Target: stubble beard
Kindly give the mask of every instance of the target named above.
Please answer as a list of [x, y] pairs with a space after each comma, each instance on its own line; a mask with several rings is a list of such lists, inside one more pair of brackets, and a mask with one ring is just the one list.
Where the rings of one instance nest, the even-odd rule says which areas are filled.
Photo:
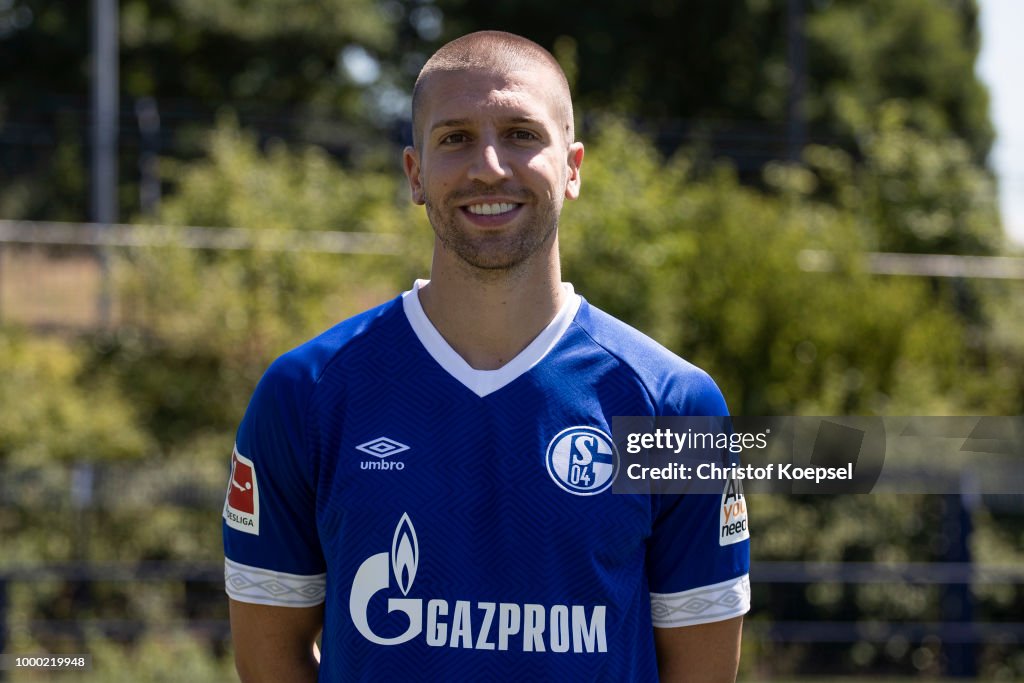
[[439, 204], [430, 198], [425, 201], [426, 211], [437, 238], [446, 250], [454, 254], [463, 262], [479, 272], [481, 276], [493, 276], [516, 271], [534, 255], [541, 251], [557, 230], [560, 207], [553, 203], [538, 203], [531, 193], [517, 197], [525, 201], [524, 209], [544, 207], [536, 215], [517, 218], [518, 226], [473, 235], [460, 221], [457, 203], [486, 192], [452, 193]]

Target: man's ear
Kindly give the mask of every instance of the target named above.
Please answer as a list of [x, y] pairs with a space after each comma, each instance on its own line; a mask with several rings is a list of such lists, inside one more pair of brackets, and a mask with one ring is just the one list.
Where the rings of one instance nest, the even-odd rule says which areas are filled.
[[403, 167], [409, 183], [412, 200], [415, 204], [421, 205], [425, 204], [425, 198], [420, 173], [420, 157], [414, 147], [408, 146], [403, 151]]
[[568, 162], [569, 172], [566, 185], [565, 194], [566, 199], [574, 200], [578, 198], [581, 190], [581, 167], [584, 156], [584, 147], [582, 142], [574, 142], [569, 146], [567, 164]]

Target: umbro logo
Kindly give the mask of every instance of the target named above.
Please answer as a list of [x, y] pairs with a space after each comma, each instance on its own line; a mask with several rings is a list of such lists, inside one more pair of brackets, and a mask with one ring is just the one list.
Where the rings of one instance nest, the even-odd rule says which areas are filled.
[[409, 450], [409, 446], [386, 437], [380, 437], [356, 446], [356, 448], [365, 453], [381, 458], [388, 457], [404, 451]]
[[395, 440], [385, 437], [380, 437], [356, 446], [356, 449], [380, 459], [376, 461], [363, 461], [359, 464], [362, 470], [403, 470], [406, 463], [399, 461], [384, 461], [383, 459], [410, 449], [410, 447]]

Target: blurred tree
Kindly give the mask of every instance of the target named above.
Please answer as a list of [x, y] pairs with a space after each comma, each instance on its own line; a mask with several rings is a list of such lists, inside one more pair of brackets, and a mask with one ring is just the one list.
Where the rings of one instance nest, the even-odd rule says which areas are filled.
[[859, 138], [863, 164], [857, 169], [855, 183], [861, 201], [847, 208], [860, 214], [871, 227], [870, 246], [880, 251], [972, 254], [992, 253], [999, 250], [1003, 242], [996, 197], [995, 184], [990, 174], [973, 162], [967, 144], [956, 137], [937, 133], [927, 134], [915, 129], [910, 123], [911, 109], [905, 101], [886, 101], [878, 108], [873, 126], [861, 128]]
[[[583, 113], [612, 110], [638, 117], [670, 147], [709, 134], [713, 152], [735, 159], [746, 181], [766, 162], [786, 155], [785, 124], [791, 74], [787, 59], [787, 5], [797, 1], [804, 7], [807, 60], [805, 114], [815, 138], [857, 152], [855, 141], [865, 119], [885, 101], [900, 97], [907, 102], [909, 123], [929, 135], [949, 135], [964, 140], [975, 163], [982, 164], [992, 139], [986, 92], [972, 69], [979, 45], [976, 0], [721, 0], [646, 0], [630, 3], [545, 3], [534, 0], [470, 3], [460, 0], [332, 0], [323, 3], [178, 0], [125, 0], [121, 1], [122, 180], [129, 185], [135, 177], [138, 138], [132, 108], [135, 98], [154, 97], [162, 115], [162, 149], [179, 158], [201, 153], [199, 130], [211, 126], [215, 109], [226, 104], [238, 110], [244, 123], [262, 133], [315, 142], [335, 153], [392, 164], [390, 150], [379, 157], [381, 144], [404, 140], [410, 84], [428, 53], [443, 40], [479, 28], [501, 28], [525, 34], [554, 51], [569, 72]], [[19, 189], [19, 201], [0, 196], [0, 202], [28, 217], [54, 217], [63, 205], [84, 213], [85, 202], [40, 182], [54, 146], [86, 142], [89, 38], [89, 3], [19, 0], [9, 10], [9, 29], [0, 33], [0, 59], [8, 68], [0, 88], [0, 172], [35, 182], [3, 185]], [[57, 112], [73, 122], [72, 131], [53, 139]], [[133, 193], [127, 192], [123, 215], [134, 212]]]
[[[736, 414], [952, 414], [1021, 411], [1019, 322], [1000, 291], [983, 291], [982, 303], [1000, 325], [991, 343], [984, 327], [970, 325], [927, 282], [869, 277], [860, 258], [881, 237], [874, 223], [932, 211], [962, 211], [967, 226], [978, 208], [971, 203], [946, 205], [917, 175], [928, 163], [882, 163], [892, 144], [868, 145], [859, 165], [848, 152], [814, 148], [808, 166], [769, 164], [760, 188], [743, 185], [728, 164], [707, 165], [685, 151], [665, 160], [651, 141], [617, 119], [597, 122], [584, 169], [583, 199], [567, 204], [561, 229], [565, 274], [590, 301], [642, 329], [715, 375]], [[0, 370], [8, 380], [12, 422], [0, 421], [0, 442], [31, 445], [43, 413], [62, 413], [51, 393], [71, 395], [74, 418], [56, 424], [104, 446], [106, 459], [146, 450], [160, 455], [160, 467], [121, 478], [118, 505], [91, 511], [91, 524], [105, 531], [91, 542], [93, 559], [216, 559], [220, 546], [207, 509], [184, 510], [153, 505], [171, 481], [223, 482], [233, 432], [260, 373], [274, 356], [358, 310], [388, 298], [427, 271], [432, 237], [421, 208], [410, 205], [405, 188], [394, 174], [349, 170], [318, 149], [264, 144], [228, 117], [208, 139], [204, 158], [164, 165], [172, 192], [153, 221], [174, 225], [245, 225], [266, 233], [267, 243], [252, 250], [220, 251], [162, 247], [132, 249], [116, 265], [126, 322], [59, 373], [44, 369], [65, 356], [47, 346], [33, 362], [16, 345], [0, 350]], [[864, 561], [928, 560], [933, 557], [928, 500], [854, 497], [832, 504], [827, 500], [760, 499], [758, 557]], [[934, 591], [823, 585], [796, 592], [787, 606], [797, 617], [814, 613], [837, 619], [935, 619]], [[160, 618], [176, 609], [173, 591], [135, 591], [119, 586], [98, 588], [105, 601], [86, 612], [65, 604], [56, 588], [16, 601], [26, 615], [48, 608], [55, 617]], [[66, 507], [37, 515], [0, 515], [8, 556], [21, 560], [67, 560], [72, 544]], [[276, 229], [307, 231], [334, 229], [399, 234], [409, 253], [397, 256], [341, 256], [280, 250]], [[916, 159], [924, 153], [920, 134], [895, 115], [867, 133], [911, 150], [900, 159]], [[908, 182], [913, 187], [893, 214], [879, 217], [880, 170], [888, 169], [888, 182]], [[940, 152], [933, 175], [961, 189], [967, 157]], [[801, 249], [825, 249], [837, 255], [834, 273], [811, 273], [800, 269]], [[53, 449], [25, 448], [16, 451], [44, 462], [73, 457], [77, 444], [54, 436]], [[997, 532], [984, 536], [988, 556], [1014, 556], [1011, 538]], [[989, 607], [999, 615], [1016, 601], [996, 594]], [[793, 668], [820, 655], [794, 654]], [[45, 387], [44, 397], [25, 400], [32, 387]], [[89, 404], [103, 401], [112, 418]]]
[[952, 136], [964, 140], [976, 165], [984, 163], [995, 133], [988, 117], [988, 91], [973, 69], [981, 43], [977, 0], [818, 0], [811, 3], [807, 23], [810, 81], [807, 107], [811, 123], [832, 124], [828, 127], [846, 136], [856, 135], [877, 108], [890, 99], [905, 100], [908, 125], [933, 137]]
[[574, 90], [583, 112], [613, 109], [661, 127], [687, 121], [692, 135], [702, 121], [715, 126], [744, 128], [750, 136], [741, 144], [780, 156], [791, 74], [787, 58], [787, 5], [795, 3], [803, 8], [806, 40], [806, 98], [804, 109], [808, 124], [824, 139], [851, 144], [861, 120], [887, 99], [904, 98], [909, 104], [912, 124], [933, 133], [951, 135], [967, 141], [974, 162], [983, 164], [993, 138], [986, 90], [974, 72], [974, 62], [980, 45], [976, 0], [725, 0], [710, 3], [699, 0], [642, 0], [631, 3], [527, 0], [474, 3], [463, 0], [437, 0], [445, 15], [445, 39], [473, 30], [495, 28], [524, 34], [552, 50], [574, 76]]
[[[403, 271], [405, 284], [427, 271], [400, 265], [394, 256], [316, 254], [284, 250], [274, 230], [370, 232], [400, 237], [400, 244], [421, 244], [430, 231], [412, 212], [412, 204], [398, 204], [400, 191], [394, 175], [346, 172], [321, 150], [310, 146], [293, 152], [278, 143], [263, 153], [253, 135], [244, 133], [228, 118], [209, 137], [208, 158], [168, 167], [174, 195], [163, 202], [155, 221], [168, 225], [241, 226], [267, 231], [267, 248], [235, 251], [161, 247], [133, 250], [119, 268], [126, 324], [108, 341], [104, 363], [115, 369], [127, 394], [162, 444], [174, 446], [209, 431], [231, 434], [260, 375], [274, 357], [347, 316], [400, 291], [389, 275]], [[428, 243], [418, 263], [429, 256]]]
[[[100, 534], [90, 552], [100, 559], [215, 559], [220, 549], [206, 510], [152, 509], [162, 479], [221, 482], [233, 432], [258, 376], [273, 357], [346, 316], [393, 295], [427, 270], [431, 232], [397, 179], [397, 142], [412, 80], [432, 47], [459, 33], [480, 28], [512, 29], [548, 46], [565, 66], [590, 128], [583, 201], [568, 204], [562, 227], [565, 274], [590, 299], [713, 373], [736, 413], [1019, 414], [1024, 407], [1019, 297], [1003, 286], [974, 288], [968, 317], [940, 283], [868, 277], [861, 260], [864, 250], [990, 252], [998, 248], [991, 182], [982, 165], [991, 140], [985, 92], [972, 71], [978, 45], [976, 0], [816, 0], [805, 4], [808, 77], [804, 106], [816, 145], [807, 149], [806, 168], [767, 162], [781, 155], [791, 74], [786, 62], [786, 0], [644, 0], [632, 3], [467, 2], [460, 0], [203, 1], [199, 0], [121, 0], [123, 186], [136, 174], [135, 98], [154, 97], [160, 109], [168, 191], [154, 222], [266, 229], [340, 230], [399, 234], [410, 250], [406, 256], [332, 256], [262, 248], [234, 253], [162, 248], [134, 250], [116, 264], [126, 325], [89, 346], [0, 336], [0, 461], [26, 466], [88, 457], [107, 461], [155, 453], [162, 467], [123, 480], [122, 506], [90, 513]], [[77, 219], [85, 216], [83, 161], [87, 158], [88, 3], [14, 0], [0, 4], [0, 58], [7, 69], [0, 85], [0, 209], [6, 217]], [[878, 501], [860, 497], [829, 505], [789, 499], [760, 503], [758, 557], [878, 561], [930, 558], [929, 511], [924, 500]], [[933, 594], [871, 586], [855, 592], [821, 584], [796, 597], [831, 618], [934, 618]], [[0, 518], [6, 561], [68, 560], [74, 534], [66, 505], [37, 514], [6, 511]], [[684, 151], [667, 161], [635, 128], [658, 130], [661, 150], [697, 136], [701, 127], [741, 131], [747, 137], [714, 138], [710, 152], [757, 161], [739, 170]], [[173, 610], [173, 591], [132, 591], [119, 586], [103, 594], [120, 600], [93, 615], [164, 617]], [[1018, 559], [1019, 535], [987, 528], [978, 541], [987, 557]], [[801, 271], [799, 252], [809, 247], [836, 253], [835, 273]], [[247, 131], [226, 119], [207, 137], [221, 106], [234, 108]], [[613, 110], [643, 122], [633, 128], [598, 115]], [[197, 659], [193, 678], [215, 679], [220, 672]], [[992, 593], [993, 609], [1012, 609], [1019, 599]], [[277, 139], [316, 141], [325, 149], [287, 147]], [[123, 192], [122, 216], [135, 214], [131, 193]], [[36, 607], [57, 601], [56, 593], [36, 596]]]
[[[907, 221], [894, 215], [948, 211], [967, 224], [989, 208], [956, 199], [970, 194], [971, 161], [954, 142], [929, 146], [899, 117], [887, 115], [859, 171], [845, 151], [813, 149], [811, 168], [776, 163], [765, 168], [764, 190], [742, 185], [727, 164], [704, 171], [685, 152], [663, 162], [651, 142], [617, 121], [603, 121], [587, 150], [582, 199], [567, 204], [560, 230], [565, 275], [589, 300], [635, 325], [713, 374], [735, 414], [821, 415], [852, 414], [901, 415], [1018, 414], [1024, 404], [1020, 373], [1009, 370], [1020, 358], [1019, 308], [1006, 286], [982, 286], [977, 293], [998, 334], [989, 334], [986, 324], [964, 319], [952, 297], [937, 296], [933, 284], [919, 279], [870, 277], [865, 271], [862, 252]], [[754, 559], [878, 563], [943, 561], [949, 540], [943, 536], [943, 498], [917, 495], [825, 496], [757, 496], [750, 497]], [[942, 620], [940, 585], [824, 583], [775, 586], [761, 593], [752, 618], [886, 622]], [[762, 658], [779, 675], [824, 671], [903, 672], [911, 669], [911, 645], [862, 643], [780, 647]], [[971, 551], [984, 558], [1019, 562], [1019, 518], [1001, 522], [982, 515]], [[1010, 615], [1020, 600], [1013, 586], [986, 587], [977, 615]], [[836, 259], [833, 273], [801, 271], [801, 249], [829, 250]], [[901, 182], [911, 185], [892, 215], [875, 213], [888, 202], [871, 199], [880, 188]], [[929, 164], [900, 162], [880, 179], [888, 154], [915, 160], [930, 148]], [[949, 205], [925, 189], [939, 177], [950, 181]], [[953, 225], [940, 239], [971, 239], [986, 232]], [[984, 657], [999, 657], [1000, 646], [986, 647]]]
[[87, 365], [89, 352], [83, 346], [54, 339], [42, 341], [11, 330], [0, 330], [0, 436], [0, 465], [30, 465], [50, 462], [139, 458], [152, 447], [152, 440], [131, 405], [112, 383], [103, 378], [89, 376]]
[[[120, 168], [122, 217], [138, 212], [138, 164], [142, 142], [135, 107], [139, 98], [153, 98], [159, 120], [158, 151], [174, 158], [193, 158], [202, 153], [204, 136], [221, 108], [229, 107], [264, 138], [280, 137], [313, 141], [345, 158], [394, 165], [391, 155], [381, 163], [378, 150], [396, 135], [407, 101], [394, 84], [409, 67], [409, 43], [418, 39], [403, 3], [349, 0], [309, 3], [294, 0], [209, 2], [198, 0], [124, 0], [120, 1]], [[89, 217], [84, 168], [66, 168], [70, 154], [87, 163], [89, 138], [90, 38], [90, 3], [20, 0], [0, 9], [0, 60], [6, 71], [0, 85], [0, 204], [5, 217], [80, 221]]]
[[[648, 332], [670, 348], [708, 369], [722, 384], [733, 411], [739, 414], [889, 414], [894, 405], [914, 405], [922, 413], [955, 414], [960, 404], [954, 389], [968, 367], [962, 326], [949, 302], [936, 305], [925, 282], [869, 278], [860, 257], [875, 228], [856, 211], [811, 199], [819, 181], [812, 171], [776, 164], [765, 169], [769, 193], [741, 185], [730, 167], [720, 165], [704, 175], [681, 154], [667, 164], [661, 161], [651, 143], [618, 123], [607, 124], [588, 148], [583, 200], [567, 205], [562, 232], [566, 274], [593, 302]], [[817, 248], [836, 254], [836, 273], [807, 273], [800, 268], [800, 251]], [[856, 192], [853, 178], [837, 193]]]
[[[235, 0], [213, 3], [190, 0], [121, 0], [119, 30], [122, 103], [145, 95], [183, 104], [200, 110], [225, 104], [243, 106], [248, 103], [281, 107], [300, 107], [312, 103], [326, 104], [334, 115], [356, 115], [362, 112], [348, 101], [366, 82], [355, 80], [342, 59], [342, 47], [356, 44], [378, 53], [392, 49], [396, 42], [395, 16], [387, 4], [367, 0], [332, 0], [316, 3], [282, 0], [253, 3]], [[0, 88], [0, 102], [10, 115], [14, 106], [44, 110], [55, 98], [67, 98], [81, 107], [89, 95], [91, 5], [47, 0], [19, 0], [26, 19], [19, 30], [0, 33], [0, 55], [6, 67], [6, 76]]]

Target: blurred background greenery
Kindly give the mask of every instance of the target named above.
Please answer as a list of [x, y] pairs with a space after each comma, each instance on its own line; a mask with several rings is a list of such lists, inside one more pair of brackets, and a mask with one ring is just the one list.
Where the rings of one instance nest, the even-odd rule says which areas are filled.
[[[44, 244], [45, 222], [88, 223], [90, 210], [89, 2], [1, 0], [0, 13], [0, 219], [38, 230], [0, 245], [0, 615], [6, 652], [92, 652], [95, 668], [80, 681], [212, 681], [232, 678], [222, 587], [219, 515], [234, 430], [258, 378], [275, 356], [349, 315], [391, 298], [429, 270], [430, 230], [421, 209], [410, 204], [400, 169], [400, 148], [409, 141], [408, 94], [426, 55], [449, 38], [481, 27], [518, 31], [552, 50], [571, 79], [586, 156], [582, 199], [566, 206], [561, 227], [564, 274], [588, 300], [645, 331], [716, 377], [736, 415], [1018, 415], [1024, 412], [1024, 283], [1003, 279], [879, 275], [870, 268], [874, 253], [1008, 256], [987, 156], [993, 137], [985, 88], [973, 72], [979, 41], [975, 0], [673, 0], [468, 3], [463, 0], [219, 0], [121, 0], [119, 7], [120, 100], [117, 197], [121, 223], [155, 226], [138, 245], [97, 250], [77, 243]], [[817, 676], [1024, 678], [1023, 506], [1020, 497], [877, 496], [755, 498], [751, 501], [755, 584], [741, 677], [746, 680], [791, 680]], [[803, 563], [860, 563], [891, 567], [972, 562], [961, 584], [931, 580], [927, 569], [904, 581], [814, 581], [778, 576]], [[385, 247], [360, 254], [294, 246], [314, 232], [363, 233]], [[249, 229], [246, 248], [191, 248], [189, 226]], [[1010, 568], [1002, 580], [980, 580], [984, 568]], [[96, 303], [105, 291], [113, 302], [110, 316], [101, 316]], [[829, 253], [829, 268], [808, 267], [808, 257]], [[43, 674], [19, 671], [10, 681], [47, 680]]]

